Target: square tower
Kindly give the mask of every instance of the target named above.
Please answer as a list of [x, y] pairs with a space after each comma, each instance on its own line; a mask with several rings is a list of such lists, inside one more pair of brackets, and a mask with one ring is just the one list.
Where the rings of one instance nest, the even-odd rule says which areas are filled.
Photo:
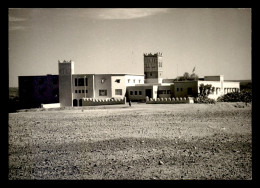
[[73, 98], [72, 93], [72, 74], [74, 74], [74, 62], [72, 61], [64, 61], [62, 62], [58, 61], [59, 71], [59, 97], [60, 105], [61, 107], [66, 106], [72, 106], [72, 102]]
[[145, 83], [162, 83], [163, 71], [162, 66], [163, 68], [163, 62], [162, 58], [163, 54], [159, 52], [158, 52], [154, 54], [148, 53], [150, 54], [144, 54], [144, 69], [145, 79]]

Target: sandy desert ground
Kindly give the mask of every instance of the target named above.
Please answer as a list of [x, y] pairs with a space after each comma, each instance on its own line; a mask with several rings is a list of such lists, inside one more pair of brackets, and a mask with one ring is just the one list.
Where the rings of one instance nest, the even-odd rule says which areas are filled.
[[23, 111], [9, 114], [9, 172], [8, 176], [10, 180], [17, 179], [92, 179], [155, 180], [159, 179], [164, 180], [195, 179], [203, 180], [207, 179], [236, 180], [252, 179], [252, 139], [251, 106], [243, 103], [218, 103], [214, 105], [206, 104], [159, 104], [155, 105], [133, 103], [132, 107], [122, 105], [52, 109], [47, 110], [41, 109]]

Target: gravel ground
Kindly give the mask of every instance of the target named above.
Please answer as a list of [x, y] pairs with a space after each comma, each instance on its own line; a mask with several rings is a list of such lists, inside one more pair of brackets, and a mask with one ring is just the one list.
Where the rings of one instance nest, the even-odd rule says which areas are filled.
[[53, 109], [40, 109], [26, 110], [16, 113], [9, 113], [9, 179], [103, 179], [156, 180], [203, 179], [245, 180], [252, 179], [252, 152], [251, 105], [246, 105], [242, 103], [218, 103], [214, 105], [206, 104], [156, 104], [143, 104], [133, 103], [131, 108], [127, 105], [120, 105], [85, 107]]

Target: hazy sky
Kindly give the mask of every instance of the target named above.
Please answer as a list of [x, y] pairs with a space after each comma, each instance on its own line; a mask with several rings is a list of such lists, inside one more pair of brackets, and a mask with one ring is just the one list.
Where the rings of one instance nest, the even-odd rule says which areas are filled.
[[58, 60], [73, 60], [75, 64], [75, 73], [124, 73], [143, 74], [143, 53], [150, 53], [163, 52], [164, 78], [176, 78], [177, 74], [182, 76], [185, 71], [191, 73], [192, 69], [196, 66], [195, 72], [201, 77], [208, 75], [218, 75], [223, 74], [225, 80], [242, 79], [251, 79], [251, 9], [194, 9], [159, 9], [151, 8], [147, 9], [139, 8], [121, 9], [115, 8], [109, 9], [105, 8], [99, 9], [54, 9], [48, 8], [38, 9], [27, 8], [23, 9], [9, 9], [9, 87], [18, 87], [18, 76], [35, 75], [58, 74]]

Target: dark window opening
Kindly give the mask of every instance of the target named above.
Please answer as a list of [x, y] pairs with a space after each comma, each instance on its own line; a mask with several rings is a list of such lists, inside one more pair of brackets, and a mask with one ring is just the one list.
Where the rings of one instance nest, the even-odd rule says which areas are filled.
[[85, 86], [88, 86], [88, 78], [85, 78]]
[[137, 95], [137, 91], [135, 91], [135, 95]]
[[99, 96], [107, 96], [107, 90], [99, 90]]
[[133, 91], [130, 91], [130, 95], [133, 95]]
[[76, 77], [75, 80], [75, 86], [79, 85], [77, 83], [77, 81], [78, 81]]
[[82, 90], [82, 93], [85, 93], [85, 90]]
[[171, 94], [171, 91], [169, 90], [167, 90], [167, 94]]
[[78, 78], [78, 86], [84, 86], [84, 78]]
[[77, 90], [75, 90], [75, 93], [77, 93]]
[[116, 79], [115, 82], [120, 83], [120, 79]]
[[188, 88], [187, 91], [188, 95], [192, 95], [192, 88]]
[[122, 95], [122, 89], [115, 89], [115, 95]]
[[80, 94], [81, 92], [81, 90], [77, 90], [79, 91]]
[[179, 90], [179, 88], [177, 88], [177, 93]]
[[142, 95], [142, 91], [139, 91], [139, 95]]

